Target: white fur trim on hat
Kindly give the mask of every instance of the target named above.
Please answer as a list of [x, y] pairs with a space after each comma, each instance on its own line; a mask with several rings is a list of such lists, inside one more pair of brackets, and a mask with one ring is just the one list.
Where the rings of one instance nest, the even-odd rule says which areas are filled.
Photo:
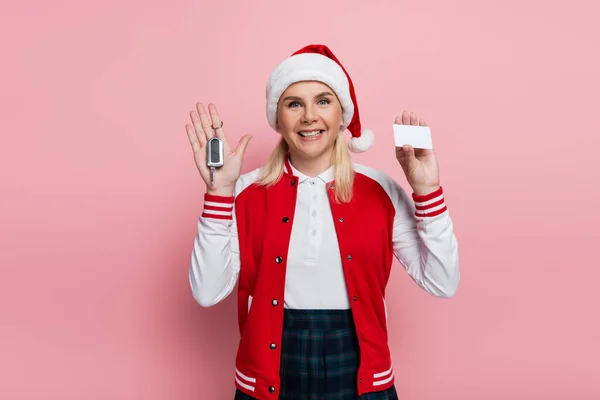
[[354, 153], [359, 153], [364, 152], [370, 149], [374, 142], [374, 132], [368, 129], [362, 129], [360, 137], [351, 137], [351, 138], [348, 144], [350, 150]]
[[339, 64], [324, 55], [313, 53], [303, 53], [289, 57], [281, 62], [271, 74], [267, 82], [266, 91], [267, 105], [266, 110], [268, 122], [273, 129], [276, 129], [277, 115], [277, 108], [279, 100], [284, 91], [292, 84], [301, 81], [318, 81], [324, 83], [334, 91], [340, 102], [342, 107], [344, 124], [341, 130], [345, 130], [350, 123], [354, 113], [354, 105], [350, 94], [348, 78]]

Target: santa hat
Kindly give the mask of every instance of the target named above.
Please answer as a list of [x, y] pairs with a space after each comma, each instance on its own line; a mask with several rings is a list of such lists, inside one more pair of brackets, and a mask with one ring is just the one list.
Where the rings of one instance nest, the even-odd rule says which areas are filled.
[[277, 119], [277, 106], [281, 95], [291, 84], [301, 81], [318, 81], [327, 85], [335, 92], [342, 106], [344, 124], [342, 130], [348, 129], [353, 135], [348, 145], [350, 150], [355, 153], [367, 151], [372, 145], [374, 141], [374, 133], [370, 130], [362, 129], [359, 114], [353, 83], [349, 75], [339, 61], [327, 46], [321, 45], [309, 45], [297, 51], [281, 62], [271, 74], [268, 80], [266, 88], [267, 105], [266, 109], [268, 122], [275, 130]]

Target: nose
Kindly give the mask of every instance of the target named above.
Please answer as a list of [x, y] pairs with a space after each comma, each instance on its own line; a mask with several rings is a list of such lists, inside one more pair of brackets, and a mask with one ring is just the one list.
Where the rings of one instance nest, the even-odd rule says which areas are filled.
[[312, 105], [307, 105], [304, 107], [303, 122], [303, 123], [310, 124], [317, 121], [317, 114], [314, 109]]

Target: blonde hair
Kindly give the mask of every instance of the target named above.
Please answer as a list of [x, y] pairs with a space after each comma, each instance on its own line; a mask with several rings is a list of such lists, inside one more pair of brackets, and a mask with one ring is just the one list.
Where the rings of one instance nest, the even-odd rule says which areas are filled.
[[[354, 177], [354, 173], [351, 156], [346, 142], [342, 132], [340, 132], [334, 143], [334, 150], [332, 156], [332, 164], [334, 168], [334, 176], [335, 184], [334, 193], [335, 201], [341, 203], [348, 203], [352, 198], [352, 194]], [[266, 187], [271, 187], [280, 180], [283, 175], [285, 165], [285, 161], [288, 157], [289, 147], [285, 140], [282, 136], [279, 142], [268, 158], [266, 162], [262, 167], [260, 177], [256, 183]]]

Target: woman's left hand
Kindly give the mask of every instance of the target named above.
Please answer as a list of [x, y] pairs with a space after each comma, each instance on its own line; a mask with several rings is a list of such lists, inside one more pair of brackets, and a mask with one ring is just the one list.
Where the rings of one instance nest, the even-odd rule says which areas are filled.
[[[400, 164], [404, 172], [407, 179], [415, 194], [420, 195], [428, 194], [440, 188], [440, 184], [439, 171], [437, 159], [433, 149], [416, 149], [409, 145], [405, 145], [402, 147], [396, 147], [396, 157]], [[396, 117], [395, 124], [427, 126], [423, 117], [419, 121], [416, 114], [407, 111], [403, 111], [402, 116]]]

